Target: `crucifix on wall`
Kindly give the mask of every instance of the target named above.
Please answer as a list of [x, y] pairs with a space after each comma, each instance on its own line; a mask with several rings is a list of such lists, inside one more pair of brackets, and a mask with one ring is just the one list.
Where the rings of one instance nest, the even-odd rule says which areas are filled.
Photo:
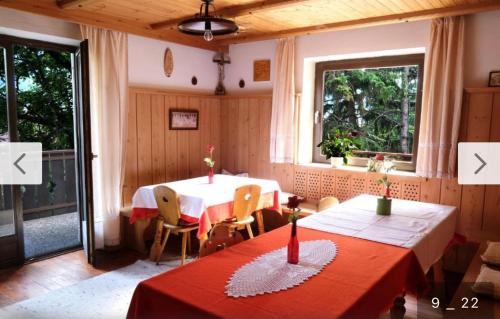
[[230, 63], [230, 58], [222, 52], [218, 52], [215, 56], [214, 55], [213, 62], [218, 64], [218, 82], [217, 86], [215, 90], [215, 95], [225, 95], [226, 91], [223, 82], [225, 76], [224, 73], [224, 65]]

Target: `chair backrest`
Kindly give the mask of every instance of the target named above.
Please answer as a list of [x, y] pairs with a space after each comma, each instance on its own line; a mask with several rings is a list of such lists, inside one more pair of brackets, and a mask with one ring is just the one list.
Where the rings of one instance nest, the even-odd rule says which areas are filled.
[[177, 193], [172, 189], [166, 186], [158, 186], [154, 188], [154, 194], [160, 214], [163, 218], [166, 223], [172, 225], [178, 225], [180, 217], [180, 210], [179, 199]]
[[339, 200], [337, 198], [333, 197], [325, 197], [321, 199], [318, 204], [318, 212], [320, 212], [332, 207], [335, 205], [339, 204]]
[[246, 185], [236, 189], [234, 199], [233, 213], [238, 221], [242, 220], [249, 216], [252, 212], [256, 211], [260, 198], [261, 191], [261, 187], [258, 185]]

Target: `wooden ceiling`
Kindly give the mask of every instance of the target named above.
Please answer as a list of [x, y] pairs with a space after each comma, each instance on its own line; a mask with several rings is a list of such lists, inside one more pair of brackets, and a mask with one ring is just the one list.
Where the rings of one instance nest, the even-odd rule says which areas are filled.
[[500, 10], [500, 0], [264, 0], [214, 0], [217, 12], [227, 18], [234, 19], [241, 29], [237, 34], [220, 37], [209, 43], [198, 37], [181, 34], [176, 29], [176, 24], [180, 19], [193, 16], [199, 9], [201, 0], [0, 0], [0, 6], [7, 7], [63, 19], [74, 22], [88, 24], [207, 49], [216, 50], [226, 47], [230, 44], [343, 29], [427, 19], [446, 16], [470, 14], [483, 11]]

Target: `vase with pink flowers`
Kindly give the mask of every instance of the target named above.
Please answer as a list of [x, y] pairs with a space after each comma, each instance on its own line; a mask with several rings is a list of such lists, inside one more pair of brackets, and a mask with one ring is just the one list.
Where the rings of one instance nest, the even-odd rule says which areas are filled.
[[214, 145], [210, 144], [208, 144], [207, 149], [208, 156], [204, 158], [204, 161], [208, 168], [208, 178], [209, 184], [213, 184], [214, 182], [214, 168], [215, 162], [213, 158], [213, 153], [215, 149]]

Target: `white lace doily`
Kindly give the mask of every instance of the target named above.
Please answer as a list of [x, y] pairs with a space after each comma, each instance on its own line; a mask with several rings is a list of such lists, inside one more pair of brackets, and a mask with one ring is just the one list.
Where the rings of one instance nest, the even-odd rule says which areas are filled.
[[270, 293], [288, 289], [299, 285], [311, 277], [317, 274], [329, 263], [334, 259], [337, 253], [336, 245], [331, 240], [315, 240], [300, 242], [299, 257], [299, 263], [295, 265], [287, 263], [287, 247], [275, 250], [259, 257], [237, 270], [229, 280], [226, 286], [226, 295], [233, 297], [241, 297], [254, 296], [259, 294]]

